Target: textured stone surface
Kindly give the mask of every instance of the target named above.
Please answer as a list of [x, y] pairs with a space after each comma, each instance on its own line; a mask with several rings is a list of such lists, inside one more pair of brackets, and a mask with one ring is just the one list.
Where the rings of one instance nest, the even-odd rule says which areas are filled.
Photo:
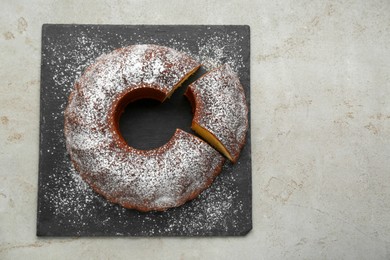
[[[114, 259], [132, 257], [140, 259], [160, 258], [173, 259], [238, 259], [327, 259], [331, 258], [362, 259], [386, 259], [390, 258], [390, 117], [390, 5], [388, 1], [236, 1], [98, 1], [5, 1], [1, 2], [0, 31], [0, 77], [0, 219], [0, 259], [41, 258], [69, 259], [69, 251], [74, 258]], [[174, 24], [247, 24], [251, 26], [252, 52], [251, 74], [253, 183], [253, 229], [245, 238], [208, 238], [186, 239], [177, 238], [55, 239], [39, 239], [35, 237], [37, 187], [39, 114], [40, 36], [42, 23]]]

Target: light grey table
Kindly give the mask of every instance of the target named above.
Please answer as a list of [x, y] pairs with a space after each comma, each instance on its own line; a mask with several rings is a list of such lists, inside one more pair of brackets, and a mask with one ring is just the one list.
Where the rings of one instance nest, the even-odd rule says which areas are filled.
[[[0, 4], [0, 77], [0, 259], [130, 259], [390, 259], [390, 1], [384, 1], [182, 1], [43, 1], [3, 0]], [[254, 228], [246, 237], [228, 238], [97, 238], [39, 239], [35, 236], [38, 162], [40, 63], [40, 47], [41, 27], [42, 23], [168, 24], [247, 24], [251, 26], [252, 45], [251, 78], [253, 177], [253, 212]]]

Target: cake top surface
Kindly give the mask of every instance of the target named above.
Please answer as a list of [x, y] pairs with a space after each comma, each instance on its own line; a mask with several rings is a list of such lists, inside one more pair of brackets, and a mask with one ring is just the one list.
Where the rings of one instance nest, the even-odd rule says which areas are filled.
[[[165, 145], [156, 149], [144, 151], [121, 145], [118, 139], [118, 135], [112, 130], [115, 123], [110, 115], [113, 104], [119, 100], [122, 94], [137, 88], [150, 87], [167, 94], [190, 72], [200, 64], [186, 55], [169, 48], [153, 45], [135, 45], [116, 50], [97, 59], [95, 63], [88, 67], [84, 73], [76, 83], [65, 112], [65, 131], [67, 148], [76, 167], [85, 181], [96, 189], [100, 193], [111, 201], [124, 205], [130, 205], [140, 210], [163, 209], [184, 203], [187, 199], [208, 186], [223, 162], [222, 156], [204, 141], [181, 130], [177, 130], [171, 140]], [[187, 198], [183, 202], [181, 198]]]

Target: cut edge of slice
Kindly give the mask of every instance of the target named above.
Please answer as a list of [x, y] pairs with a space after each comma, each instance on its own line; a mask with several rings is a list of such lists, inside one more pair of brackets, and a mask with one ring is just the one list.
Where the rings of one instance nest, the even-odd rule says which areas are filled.
[[197, 66], [185, 75], [184, 76], [171, 90], [172, 91], [168, 92], [166, 96], [162, 102], [163, 102], [167, 99], [171, 97], [174, 92], [191, 76], [199, 69], [201, 65], [197, 65]]
[[225, 156], [232, 162], [236, 162], [235, 161], [230, 154], [223, 144], [215, 137], [215, 135], [210, 132], [206, 129], [201, 126], [195, 122], [192, 122], [192, 124], [191, 128], [198, 134], [206, 141], [217, 150]]

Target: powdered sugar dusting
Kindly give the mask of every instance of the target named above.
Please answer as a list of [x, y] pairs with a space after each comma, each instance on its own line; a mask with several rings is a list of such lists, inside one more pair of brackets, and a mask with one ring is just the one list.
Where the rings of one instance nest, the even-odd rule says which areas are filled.
[[173, 49], [155, 45], [133, 45], [122, 50], [121, 52], [124, 56], [123, 73], [123, 77], [127, 86], [138, 86], [141, 84], [149, 84], [165, 93], [167, 93], [189, 72], [199, 65], [197, 62], [188, 56]]
[[211, 70], [221, 66], [224, 64], [228, 64], [235, 72], [245, 67], [245, 63], [243, 61], [243, 56], [240, 54], [242, 50], [240, 44], [241, 38], [236, 34], [238, 33], [233, 32], [232, 35], [228, 34], [219, 34], [212, 37], [206, 37], [201, 39], [199, 43], [199, 52], [198, 56], [203, 65], [209, 70]]
[[223, 159], [220, 154], [204, 142], [182, 131], [178, 130], [171, 141], [161, 148], [149, 151], [141, 151], [133, 149], [125, 149], [118, 144], [110, 129], [109, 113], [113, 103], [122, 93], [146, 84], [161, 91], [168, 93], [183, 77], [197, 66], [196, 62], [191, 60], [186, 56], [169, 48], [152, 45], [132, 45], [102, 56], [94, 64], [90, 66], [77, 82], [65, 113], [65, 133], [67, 147], [73, 161], [84, 179], [98, 192], [110, 200], [123, 206], [143, 210], [164, 209], [180, 205], [204, 189], [220, 170]]
[[[194, 201], [192, 205], [185, 210], [176, 218], [168, 220], [168, 225], [164, 231], [169, 232], [179, 229], [181, 233], [187, 233], [195, 235], [202, 234], [211, 234], [213, 230], [223, 230], [226, 232], [233, 227], [237, 226], [239, 221], [239, 213], [243, 208], [242, 202], [235, 202], [235, 198], [239, 195], [237, 190], [232, 184], [235, 180], [235, 176], [231, 173], [229, 176], [225, 176], [224, 185], [217, 186], [208, 189], [200, 195], [199, 200], [200, 201], [205, 198], [208, 198], [205, 203], [197, 203], [198, 201]], [[194, 214], [195, 211], [199, 214]]]
[[215, 32], [213, 35], [205, 37], [199, 37], [197, 43], [197, 51], [195, 52], [190, 50], [187, 45], [183, 41], [179, 41], [172, 39], [168, 42], [171, 44], [177, 49], [184, 52], [189, 53], [193, 57], [200, 62], [205, 69], [210, 70], [220, 67], [224, 64], [228, 64], [235, 72], [245, 68], [244, 58], [241, 53], [242, 53], [242, 42], [244, 37], [239, 35], [237, 32], [233, 31], [229, 33], [223, 32]]
[[[83, 181], [78, 173], [71, 167], [69, 172], [66, 173], [72, 177], [70, 182], [63, 182], [67, 185], [62, 185], [56, 189], [55, 194], [49, 193], [44, 194], [44, 198], [50, 202], [54, 209], [56, 215], [60, 215], [64, 216], [73, 215], [77, 216], [77, 218], [81, 219], [85, 217], [85, 211], [88, 210], [88, 207], [95, 196], [94, 194], [87, 184]], [[65, 176], [64, 172], [60, 171], [58, 175], [53, 175], [52, 178], [56, 178], [58, 180], [64, 180]]]

